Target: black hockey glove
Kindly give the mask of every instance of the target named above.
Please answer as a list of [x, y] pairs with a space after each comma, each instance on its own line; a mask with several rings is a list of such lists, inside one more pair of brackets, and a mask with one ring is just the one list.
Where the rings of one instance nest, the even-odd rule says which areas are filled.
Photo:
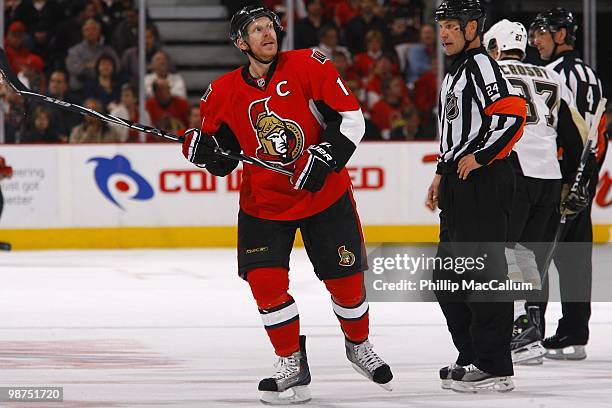
[[222, 157], [215, 153], [215, 148], [220, 147], [215, 136], [206, 135], [202, 135], [198, 129], [191, 129], [186, 132], [182, 148], [183, 155], [191, 162], [195, 164], [199, 167], [204, 167], [213, 175], [222, 177], [232, 172], [238, 166], [238, 161]]
[[183, 144], [183, 155], [191, 162], [197, 165], [206, 165], [218, 157], [214, 154], [214, 149], [219, 146], [214, 136], [202, 135], [198, 129], [191, 129], [186, 132], [186, 135]]
[[333, 156], [331, 143], [326, 142], [311, 146], [303, 152], [296, 162], [293, 176], [291, 178], [291, 182], [295, 190], [304, 189], [313, 192], [319, 191], [323, 186], [327, 176], [336, 166], [336, 161]]
[[567, 219], [572, 219], [574, 218], [589, 205], [589, 194], [587, 186], [582, 184], [579, 184], [576, 192], [570, 192], [566, 199], [562, 202], [561, 209], [562, 214], [565, 214]]

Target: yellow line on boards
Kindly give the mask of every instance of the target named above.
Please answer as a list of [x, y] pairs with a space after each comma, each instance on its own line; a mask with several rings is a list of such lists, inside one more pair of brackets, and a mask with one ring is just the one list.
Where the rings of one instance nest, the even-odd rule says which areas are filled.
[[[237, 227], [221, 227], [153, 227], [92, 228], [48, 229], [0, 229], [0, 241], [10, 242], [15, 250], [70, 249], [148, 248], [223, 247], [235, 247], [237, 238]], [[363, 228], [366, 242], [438, 242], [439, 226], [428, 225], [412, 226], [367, 226]], [[594, 242], [599, 243], [610, 242], [612, 225], [594, 225]], [[303, 245], [299, 232], [295, 242], [299, 245]]]

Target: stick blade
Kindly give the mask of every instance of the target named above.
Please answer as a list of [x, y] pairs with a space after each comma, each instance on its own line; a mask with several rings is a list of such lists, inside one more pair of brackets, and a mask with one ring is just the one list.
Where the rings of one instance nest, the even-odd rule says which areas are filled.
[[19, 79], [16, 74], [12, 70], [8, 58], [4, 49], [0, 47], [0, 70], [2, 75], [6, 81], [16, 92], [20, 93], [24, 91], [28, 91], [28, 89]]

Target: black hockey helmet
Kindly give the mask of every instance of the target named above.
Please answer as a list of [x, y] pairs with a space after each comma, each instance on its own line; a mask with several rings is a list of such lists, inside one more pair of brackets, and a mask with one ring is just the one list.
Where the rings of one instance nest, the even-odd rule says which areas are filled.
[[477, 21], [477, 34], [480, 35], [484, 32], [485, 18], [485, 11], [479, 0], [444, 0], [435, 11], [434, 19], [437, 22], [441, 20], [459, 20], [462, 31], [464, 31], [468, 22], [473, 20]]
[[560, 28], [566, 28], [567, 32], [565, 43], [570, 45], [574, 45], [576, 38], [576, 33], [578, 29], [578, 25], [572, 12], [567, 9], [560, 7], [555, 7], [538, 14], [531, 24], [529, 30], [530, 45], [533, 45], [533, 33], [537, 30], [542, 29], [550, 31], [552, 35], [557, 32]]
[[230, 24], [230, 40], [235, 43], [238, 38], [246, 39], [246, 29], [249, 24], [260, 17], [268, 17], [273, 23], [277, 34], [283, 30], [279, 17], [271, 10], [261, 5], [247, 5], [233, 15]]

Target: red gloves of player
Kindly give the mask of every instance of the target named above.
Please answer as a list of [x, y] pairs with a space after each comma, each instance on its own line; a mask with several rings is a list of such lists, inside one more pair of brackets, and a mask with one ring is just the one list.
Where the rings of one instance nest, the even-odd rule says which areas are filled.
[[293, 176], [291, 178], [291, 182], [296, 190], [303, 189], [313, 192], [319, 191], [323, 186], [327, 176], [336, 167], [336, 161], [333, 156], [330, 143], [324, 142], [322, 143], [313, 145], [303, 152], [296, 162]]

